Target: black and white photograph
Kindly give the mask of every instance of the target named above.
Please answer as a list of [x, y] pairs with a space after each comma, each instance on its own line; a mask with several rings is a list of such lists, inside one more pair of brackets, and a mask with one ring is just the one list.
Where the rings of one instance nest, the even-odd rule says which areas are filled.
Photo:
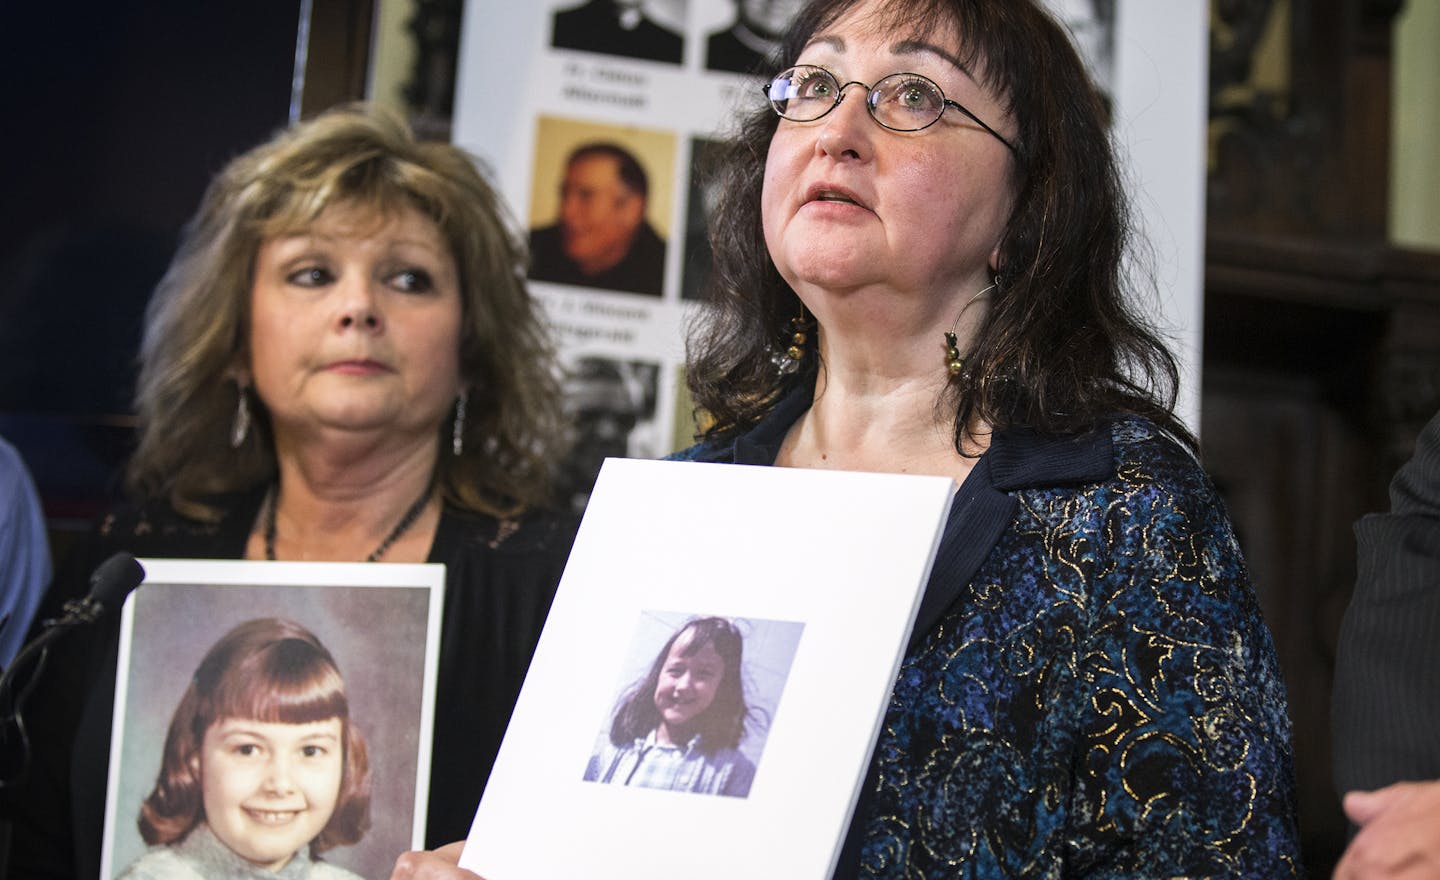
[[780, 45], [780, 41], [794, 16], [803, 5], [802, 0], [733, 0], [734, 17], [727, 27], [707, 34], [705, 64], [706, 69], [742, 74], [765, 74], [764, 66], [771, 62]]
[[566, 411], [572, 419], [574, 442], [559, 474], [557, 495], [574, 513], [583, 513], [596, 479], [607, 457], [654, 458], [663, 454], [667, 440], [656, 420], [659, 365], [654, 361], [632, 360], [585, 354], [565, 370], [563, 384]]
[[682, 61], [685, 0], [658, 2], [654, 0], [584, 0], [579, 4], [559, 9], [553, 16], [551, 45], [555, 48], [591, 52], [678, 65]]

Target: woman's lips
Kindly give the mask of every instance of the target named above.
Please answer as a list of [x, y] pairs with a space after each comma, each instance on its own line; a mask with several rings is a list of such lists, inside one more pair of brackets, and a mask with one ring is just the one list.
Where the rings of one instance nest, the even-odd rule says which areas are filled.
[[806, 189], [804, 203], [808, 205], [816, 203], [844, 205], [857, 207], [869, 210], [869, 206], [853, 191], [845, 187], [827, 183], [818, 183]]
[[348, 375], [372, 375], [391, 371], [388, 365], [378, 361], [367, 359], [347, 359], [330, 363], [326, 368], [327, 371]]

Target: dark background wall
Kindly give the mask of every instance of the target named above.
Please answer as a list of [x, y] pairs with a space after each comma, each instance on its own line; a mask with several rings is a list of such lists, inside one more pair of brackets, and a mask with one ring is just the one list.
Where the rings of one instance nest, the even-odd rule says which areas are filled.
[[125, 0], [71, 4], [25, 0], [0, 4], [0, 82], [4, 82], [3, 201], [0, 205], [0, 432], [19, 448], [33, 469], [53, 522], [62, 530], [85, 521], [98, 508], [115, 466], [128, 448], [127, 421], [142, 308], [173, 251], [180, 227], [193, 211], [210, 176], [235, 154], [260, 141], [288, 121], [300, 0], [207, 3], [188, 0]]

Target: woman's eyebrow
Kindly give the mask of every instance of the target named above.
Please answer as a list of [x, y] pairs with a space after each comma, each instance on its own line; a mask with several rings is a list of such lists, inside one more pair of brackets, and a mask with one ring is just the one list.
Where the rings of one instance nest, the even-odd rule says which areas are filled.
[[340, 238], [331, 234], [310, 229], [303, 228], [288, 232], [281, 232], [270, 239], [276, 242], [299, 241], [310, 241], [328, 244], [333, 243]]
[[891, 51], [897, 55], [910, 55], [922, 53], [928, 53], [947, 61], [973, 81], [976, 77], [966, 64], [957, 56], [942, 47], [921, 40], [909, 39], [892, 44]]
[[397, 246], [411, 247], [425, 251], [435, 255], [444, 255], [445, 248], [438, 243], [431, 242], [421, 238], [396, 238], [393, 243]]
[[804, 46], [805, 50], [817, 45], [823, 45], [837, 52], [844, 52], [846, 48], [845, 40], [841, 37], [837, 35], [820, 34], [814, 37]]
[[[899, 41], [891, 45], [890, 50], [896, 56], [923, 54], [930, 54], [948, 62], [968, 78], [978, 83], [974, 73], [957, 55], [938, 45], [920, 39], [912, 38]], [[838, 53], [846, 52], [847, 44], [842, 36], [831, 34], [821, 34], [811, 39], [804, 48], [808, 49], [817, 45], [823, 45]]]

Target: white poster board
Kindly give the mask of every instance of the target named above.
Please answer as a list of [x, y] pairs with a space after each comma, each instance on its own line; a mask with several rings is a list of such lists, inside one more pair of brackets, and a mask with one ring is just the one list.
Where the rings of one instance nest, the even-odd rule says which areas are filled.
[[[692, 185], [693, 161], [707, 142], [724, 136], [740, 108], [761, 100], [755, 77], [710, 69], [709, 43], [736, 19], [734, 0], [644, 0], [638, 7], [642, 25], [673, 33], [679, 44], [678, 60], [650, 60], [617, 53], [555, 47], [559, 16], [579, 14], [597, 3], [573, 0], [502, 4], [469, 0], [464, 14], [455, 104], [454, 141], [492, 165], [505, 198], [528, 229], [554, 223], [559, 166], [569, 149], [588, 139], [608, 139], [634, 152], [650, 178], [649, 220], [665, 242], [662, 291], [656, 296], [537, 281], [530, 285], [559, 332], [562, 352], [573, 360], [590, 357], [594, 371], [608, 376], [629, 432], [625, 445], [606, 454], [655, 457], [688, 443], [690, 412], [677, 408], [689, 283], [686, 257], [703, 233], [700, 191]], [[1198, 432], [1202, 302], [1208, 7], [1207, 0], [1048, 0], [1112, 95], [1116, 137], [1136, 207], [1136, 219], [1152, 248], [1160, 295], [1156, 323], [1172, 337], [1183, 375], [1178, 415]], [[649, 54], [662, 58], [675, 51], [668, 42]]]
[[[602, 469], [460, 863], [486, 877], [573, 878], [669, 878], [682, 863], [687, 878], [773, 877], [794, 880], [829, 877], [839, 854], [953, 496], [954, 482], [947, 478], [693, 463], [610, 459]], [[670, 691], [643, 678], [647, 669], [657, 676], [671, 659], [664, 642], [695, 619], [728, 620], [744, 637], [744, 658], [739, 676], [750, 711], [740, 748], [754, 778], [738, 790], [691, 785], [687, 777], [665, 787], [642, 787], [633, 762], [608, 779], [594, 768], [612, 764], [607, 734], [632, 696], [662, 706]]]

